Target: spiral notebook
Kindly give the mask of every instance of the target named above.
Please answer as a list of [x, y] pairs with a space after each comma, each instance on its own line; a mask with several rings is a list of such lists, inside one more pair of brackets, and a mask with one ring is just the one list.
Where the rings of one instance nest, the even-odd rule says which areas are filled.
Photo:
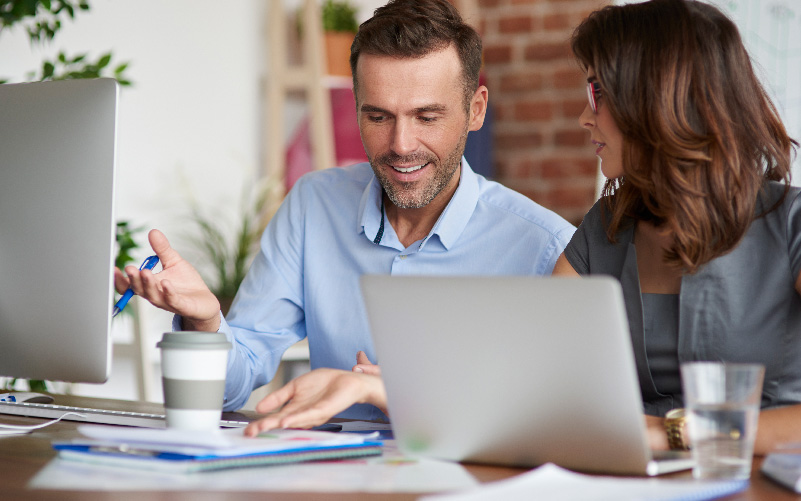
[[73, 440], [53, 443], [61, 459], [111, 466], [127, 467], [173, 473], [190, 473], [242, 467], [275, 465], [310, 461], [356, 458], [381, 454], [383, 443], [362, 434], [339, 433], [307, 430], [274, 430], [262, 434], [256, 438], [244, 438], [241, 429], [221, 430], [217, 432], [203, 432], [100, 426], [81, 426], [77, 428], [84, 437]]

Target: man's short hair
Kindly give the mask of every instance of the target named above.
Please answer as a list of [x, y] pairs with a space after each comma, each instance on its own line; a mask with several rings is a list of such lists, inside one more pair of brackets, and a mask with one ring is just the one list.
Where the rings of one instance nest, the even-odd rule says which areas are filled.
[[462, 65], [462, 82], [466, 108], [469, 108], [472, 97], [479, 85], [479, 76], [482, 60], [482, 43], [479, 35], [473, 28], [463, 22], [462, 17], [454, 6], [446, 0], [393, 0], [375, 10], [373, 17], [362, 23], [351, 47], [350, 65], [352, 69], [354, 92], [357, 96], [358, 83], [356, 69], [359, 56], [363, 53], [401, 58], [422, 58], [434, 52], [447, 49], [452, 43], [456, 49]]

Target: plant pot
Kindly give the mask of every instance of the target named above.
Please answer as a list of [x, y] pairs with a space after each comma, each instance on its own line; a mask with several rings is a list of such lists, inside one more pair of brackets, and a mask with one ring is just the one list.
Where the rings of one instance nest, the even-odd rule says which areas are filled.
[[349, 32], [336, 32], [330, 31], [324, 33], [324, 39], [326, 52], [327, 68], [327, 74], [337, 76], [352, 77], [349, 60], [350, 56], [350, 48], [355, 35]]

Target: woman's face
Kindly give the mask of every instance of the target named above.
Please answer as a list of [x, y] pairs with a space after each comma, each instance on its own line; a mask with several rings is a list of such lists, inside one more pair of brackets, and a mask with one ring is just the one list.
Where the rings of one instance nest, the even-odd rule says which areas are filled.
[[[590, 131], [591, 142], [596, 146], [596, 154], [601, 160], [601, 170], [606, 178], [616, 178], [623, 175], [622, 157], [623, 135], [615, 123], [602, 95], [602, 91], [595, 91], [596, 112], [592, 110], [592, 105], [588, 103], [579, 118], [580, 126]], [[598, 81], [592, 66], [587, 70], [587, 82], [592, 83]]]

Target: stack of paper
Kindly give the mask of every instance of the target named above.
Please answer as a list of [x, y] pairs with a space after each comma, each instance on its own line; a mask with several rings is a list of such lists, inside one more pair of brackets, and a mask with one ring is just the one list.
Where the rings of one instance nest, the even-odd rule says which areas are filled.
[[283, 464], [296, 462], [361, 457], [381, 454], [382, 443], [366, 435], [305, 430], [274, 430], [254, 438], [243, 437], [241, 429], [231, 429], [212, 432], [200, 432], [165, 429], [152, 429], [89, 425], [78, 427], [79, 431], [86, 437], [65, 442], [54, 442], [53, 446], [62, 458], [107, 465], [114, 465], [170, 472], [195, 472], [238, 467]]

